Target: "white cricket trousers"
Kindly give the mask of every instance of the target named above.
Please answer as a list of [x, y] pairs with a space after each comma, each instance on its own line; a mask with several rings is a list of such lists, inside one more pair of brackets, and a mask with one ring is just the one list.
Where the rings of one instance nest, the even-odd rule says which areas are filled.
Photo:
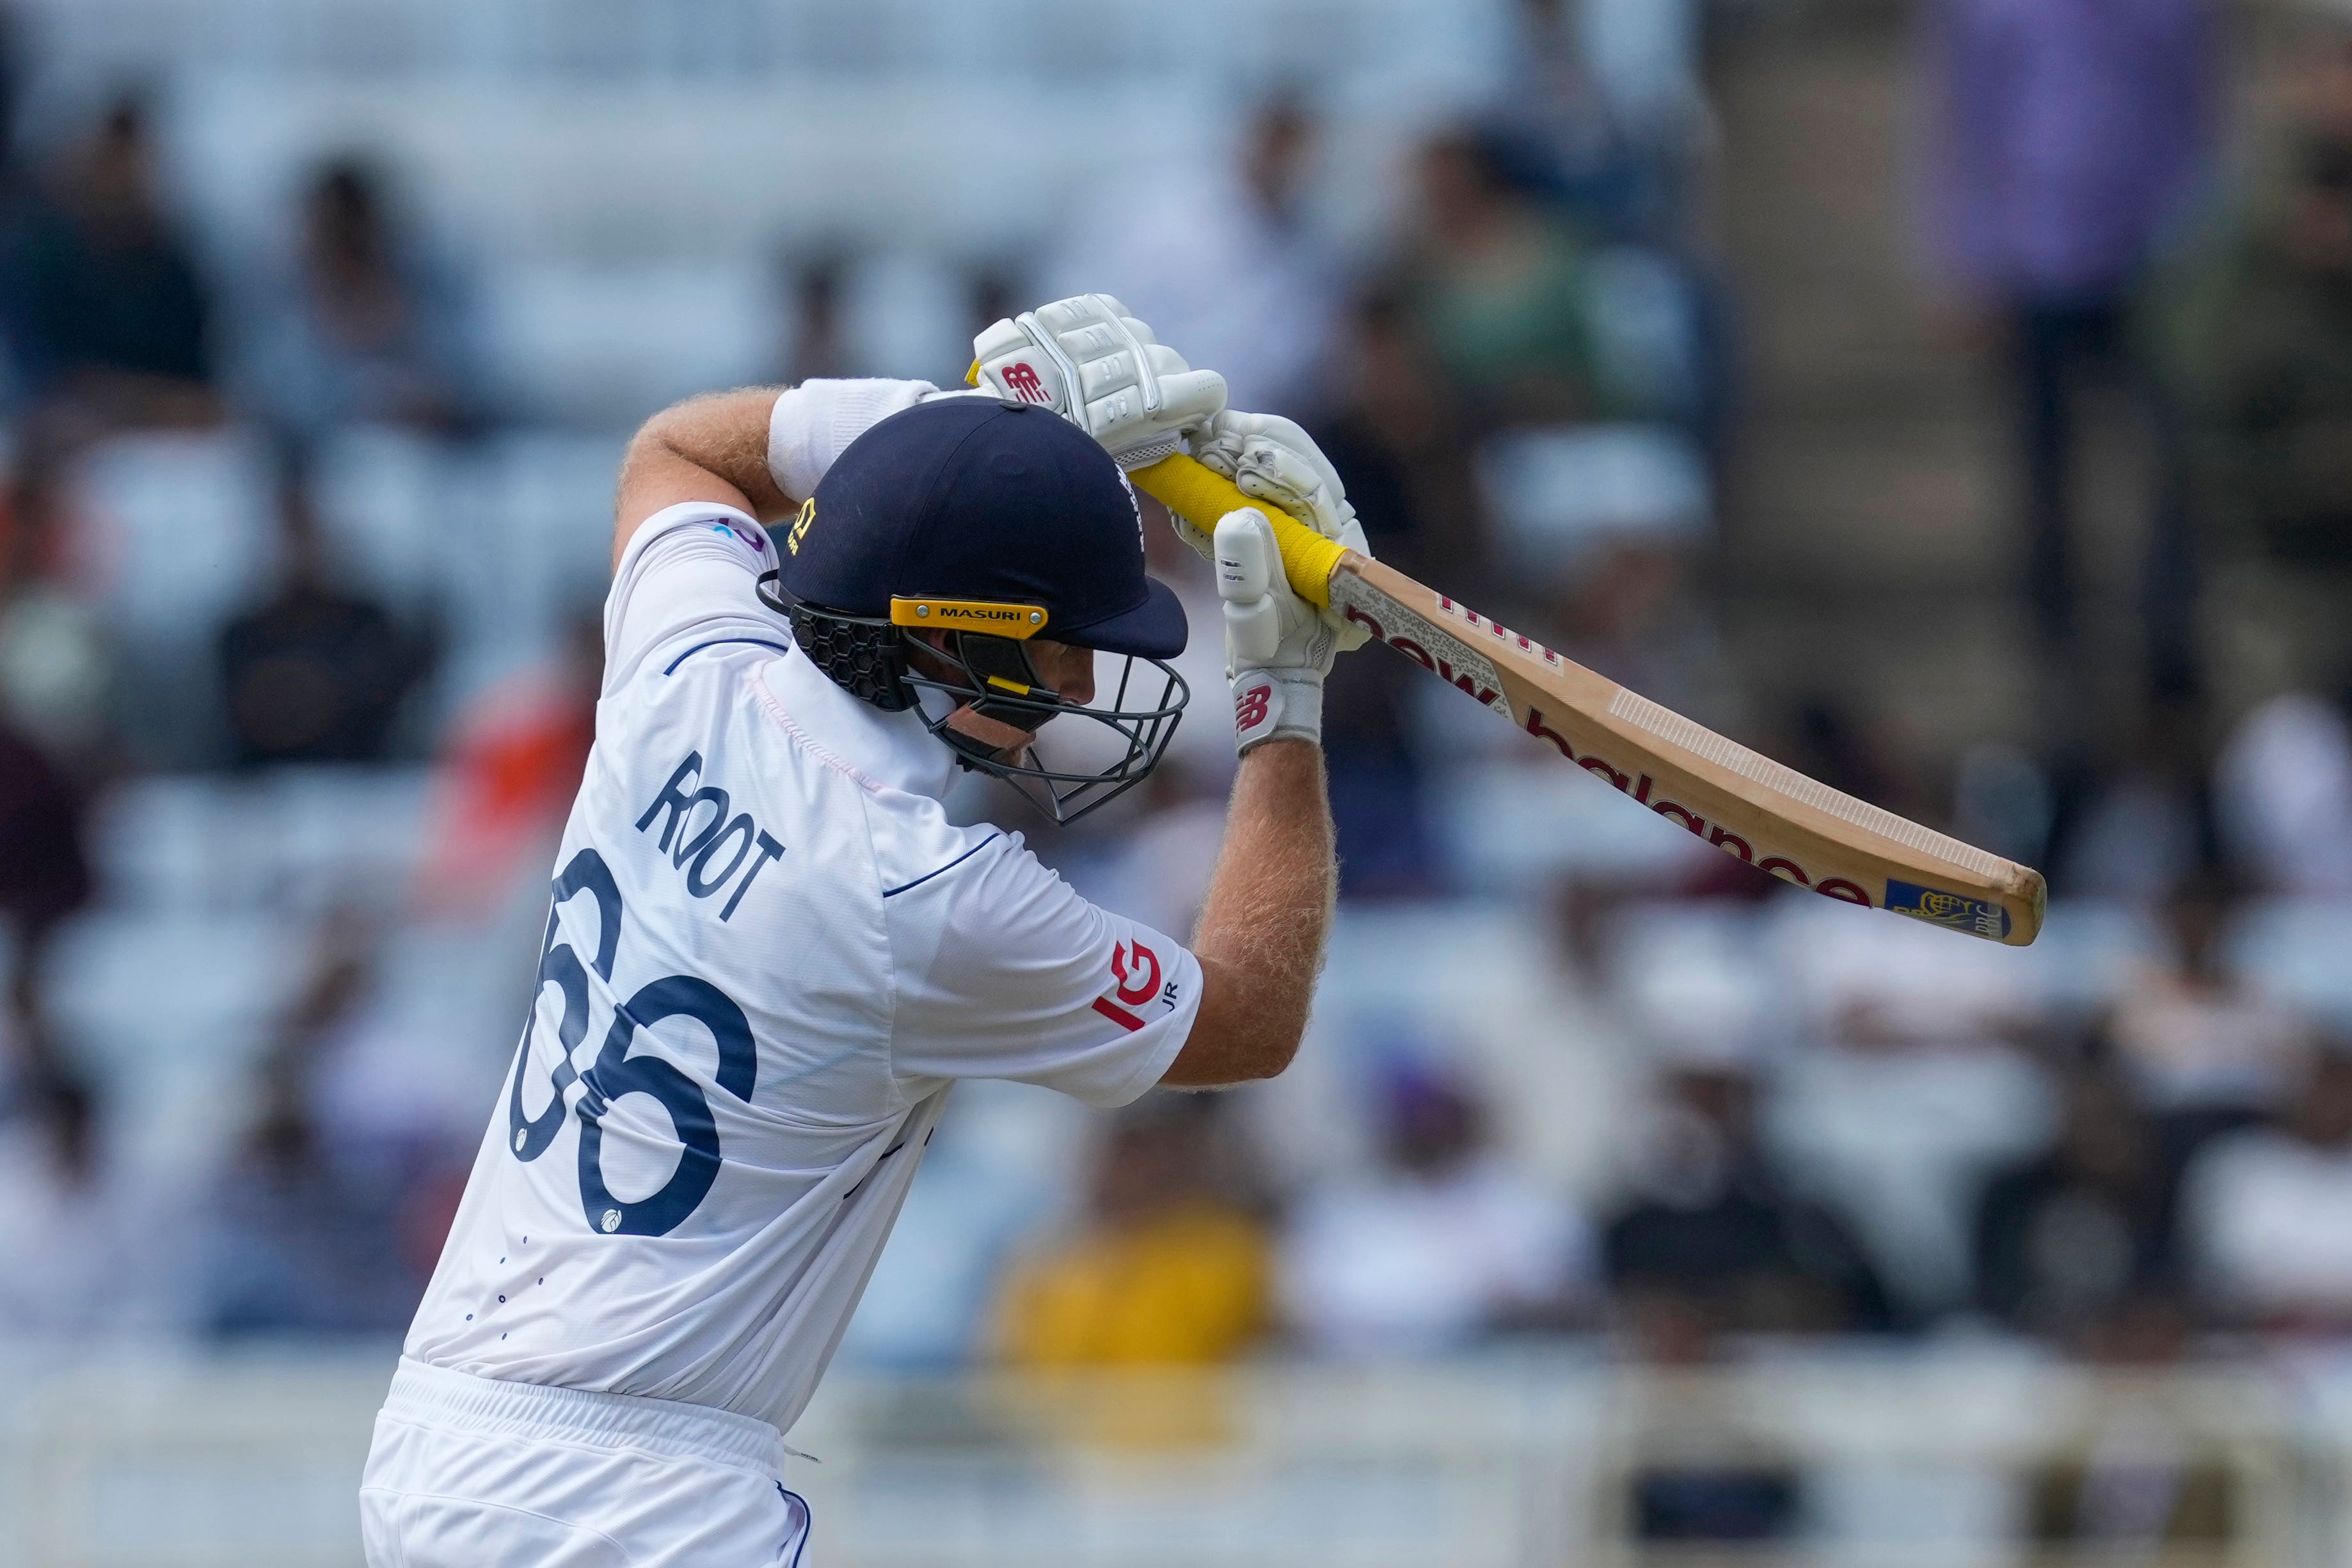
[[488, 1380], [404, 1359], [379, 1416], [361, 1490], [362, 1534], [368, 1568], [800, 1568], [810, 1522], [808, 1506], [779, 1479], [782, 1439], [773, 1426], [744, 1416], [677, 1402]]

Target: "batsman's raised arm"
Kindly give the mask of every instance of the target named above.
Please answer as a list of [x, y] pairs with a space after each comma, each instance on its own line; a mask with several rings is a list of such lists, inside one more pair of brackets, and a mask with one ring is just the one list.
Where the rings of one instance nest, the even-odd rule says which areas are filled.
[[689, 503], [710, 503], [742, 511], [763, 524], [781, 521], [803, 503], [842, 449], [874, 424], [926, 399], [943, 395], [931, 382], [861, 379], [809, 382], [794, 388], [757, 387], [705, 394], [667, 408], [642, 425], [627, 447], [618, 482], [614, 556], [617, 563], [642, 523], [670, 507]]

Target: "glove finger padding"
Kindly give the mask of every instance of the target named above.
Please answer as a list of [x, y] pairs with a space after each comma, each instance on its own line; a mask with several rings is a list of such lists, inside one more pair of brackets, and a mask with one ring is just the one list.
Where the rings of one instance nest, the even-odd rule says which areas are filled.
[[1159, 377], [1162, 408], [1158, 418], [1162, 425], [1181, 432], [1202, 427], [1223, 408], [1229, 392], [1223, 377], [1212, 370], [1187, 370], [1180, 358], [1173, 372], [1163, 371]]
[[1216, 573], [1225, 630], [1228, 672], [1273, 661], [1280, 649], [1282, 629], [1280, 609], [1269, 590], [1275, 575], [1281, 571], [1278, 548], [1269, 521], [1255, 511], [1236, 511], [1220, 522], [1214, 540]]
[[1260, 509], [1242, 507], [1221, 517], [1214, 537], [1216, 574], [1225, 629], [1227, 666], [1235, 705], [1237, 745], [1244, 753], [1267, 739], [1292, 738], [1319, 743], [1323, 681], [1337, 650], [1333, 633], [1315, 610], [1293, 591], [1285, 576], [1273, 525]]

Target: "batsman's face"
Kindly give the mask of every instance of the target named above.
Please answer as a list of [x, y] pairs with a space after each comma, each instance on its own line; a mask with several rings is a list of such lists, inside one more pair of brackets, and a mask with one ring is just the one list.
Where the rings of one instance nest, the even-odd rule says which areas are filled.
[[[1095, 695], [1094, 651], [1040, 638], [1031, 640], [1024, 646], [1040, 683], [1058, 693], [1065, 704], [1076, 706], [1091, 703]], [[977, 715], [965, 706], [946, 720], [948, 727], [993, 749], [1009, 754], [1026, 749], [1035, 739], [1035, 730], [1023, 730], [1004, 722]]]

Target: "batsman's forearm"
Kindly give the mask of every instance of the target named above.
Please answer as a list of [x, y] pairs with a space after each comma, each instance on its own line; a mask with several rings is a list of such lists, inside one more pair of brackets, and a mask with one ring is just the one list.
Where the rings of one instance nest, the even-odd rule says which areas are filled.
[[706, 472], [734, 486], [750, 503], [753, 516], [766, 523], [789, 516], [801, 498], [785, 497], [769, 469], [768, 455], [771, 415], [782, 389], [755, 387], [702, 395], [671, 406], [648, 420], [633, 439], [624, 461], [622, 485], [626, 491], [634, 476], [659, 465], [684, 464]]
[[[1225, 837], [1193, 947], [1210, 980], [1197, 1036], [1219, 1039], [1221, 1060], [1192, 1063], [1190, 1076], [1170, 1082], [1223, 1082], [1273, 1076], [1289, 1063], [1306, 1027], [1337, 893], [1334, 842], [1320, 747], [1302, 741], [1279, 740], [1260, 745], [1244, 758], [1237, 774]], [[1222, 1017], [1206, 1017], [1212, 1005]]]

